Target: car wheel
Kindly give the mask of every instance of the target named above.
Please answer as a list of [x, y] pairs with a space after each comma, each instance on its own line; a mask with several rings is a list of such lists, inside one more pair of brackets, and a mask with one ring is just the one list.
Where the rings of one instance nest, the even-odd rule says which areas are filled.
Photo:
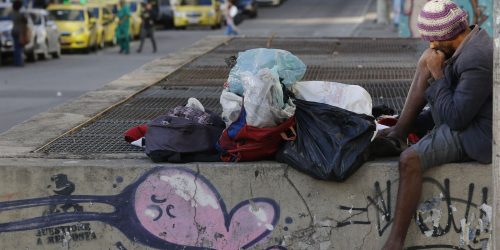
[[57, 49], [57, 50], [51, 53], [52, 58], [56, 59], [61, 57], [61, 49], [59, 45]]
[[116, 46], [117, 42], [117, 39], [115, 35], [113, 35], [112, 41], [110, 43], [111, 46]]
[[36, 62], [37, 58], [37, 56], [33, 48], [31, 51], [26, 52], [26, 60], [29, 62]]
[[249, 17], [252, 18], [252, 19], [257, 17], [258, 15], [257, 10], [254, 11], [249, 13]]
[[49, 55], [49, 51], [48, 50], [49, 46], [48, 41], [45, 41], [45, 50], [43, 52], [38, 55], [40, 59], [44, 60], [48, 59]]
[[104, 49], [105, 45], [105, 40], [104, 40], [105, 38], [104, 33], [102, 33], [101, 38], [101, 40], [99, 46], [100, 49]]

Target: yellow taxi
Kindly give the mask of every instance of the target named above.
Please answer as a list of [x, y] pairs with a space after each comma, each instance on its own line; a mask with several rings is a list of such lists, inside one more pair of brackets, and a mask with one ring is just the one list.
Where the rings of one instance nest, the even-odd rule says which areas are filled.
[[104, 11], [102, 5], [95, 3], [90, 3], [86, 5], [88, 9], [90, 16], [91, 22], [95, 22], [97, 37], [97, 41], [96, 41], [99, 47], [100, 48], [104, 48], [104, 26], [103, 13]]
[[115, 45], [117, 41], [115, 36], [116, 32], [115, 33], [116, 28], [118, 25], [118, 18], [112, 13], [112, 9], [109, 5], [105, 5], [103, 8], [103, 15], [104, 35], [104, 42], [109, 45]]
[[142, 5], [140, 1], [128, 1], [129, 6], [131, 14], [130, 23], [130, 33], [132, 38], [139, 38], [140, 36], [141, 26], [142, 24], [141, 13], [143, 10]]
[[107, 29], [109, 29], [110, 33], [105, 32], [105, 42], [111, 45], [116, 45], [117, 41], [116, 36], [115, 38], [116, 30], [117, 25], [118, 27], [119, 21], [117, 14], [119, 9], [119, 5], [118, 1], [106, 1], [105, 6], [106, 12], [110, 11], [109, 12], [108, 14], [105, 14], [105, 19], [108, 24]]
[[174, 27], [182, 29], [188, 26], [209, 26], [213, 28], [221, 28], [222, 16], [219, 0], [177, 0], [175, 4], [174, 15]]
[[60, 40], [61, 48], [65, 50], [72, 49], [81, 49], [87, 52], [96, 48], [98, 43], [97, 36], [97, 24], [95, 20], [92, 20], [90, 13], [87, 7], [83, 5], [73, 4], [57, 4], [53, 5], [49, 5], [47, 9], [51, 17], [55, 22], [60, 32]]

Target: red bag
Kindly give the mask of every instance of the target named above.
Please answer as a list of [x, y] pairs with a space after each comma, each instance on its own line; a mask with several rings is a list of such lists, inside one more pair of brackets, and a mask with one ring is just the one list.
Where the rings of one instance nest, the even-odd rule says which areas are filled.
[[250, 161], [262, 160], [272, 158], [285, 141], [295, 140], [296, 136], [294, 127], [295, 125], [295, 117], [290, 118], [278, 126], [270, 128], [261, 128], [250, 126], [246, 124], [246, 113], [243, 107], [242, 109], [239, 118], [224, 130], [218, 142], [217, 147], [221, 154], [221, 160], [227, 162]]

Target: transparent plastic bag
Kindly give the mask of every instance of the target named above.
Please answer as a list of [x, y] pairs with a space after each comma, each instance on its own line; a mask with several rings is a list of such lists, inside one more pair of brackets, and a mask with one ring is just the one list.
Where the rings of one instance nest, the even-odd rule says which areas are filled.
[[239, 115], [241, 111], [243, 99], [242, 97], [231, 92], [230, 92], [226, 89], [224, 89], [220, 97], [220, 103], [221, 105], [223, 110], [221, 115], [223, 120], [226, 124], [226, 128], [227, 127], [232, 123], [237, 120]]
[[248, 125], [261, 128], [273, 127], [280, 124], [292, 116], [295, 111], [295, 106], [291, 100], [285, 102], [283, 96], [283, 90], [278, 77], [277, 73], [269, 69], [264, 68], [258, 71], [255, 75], [248, 72], [242, 73], [241, 75], [244, 91], [244, 100], [243, 100], [246, 113], [246, 121]]
[[242, 77], [241, 73], [248, 72], [255, 75], [262, 69], [266, 68], [271, 70], [276, 73], [279, 79], [282, 79], [282, 83], [286, 86], [289, 87], [296, 82], [302, 79], [306, 71], [306, 65], [297, 57], [288, 51], [277, 49], [258, 48], [245, 51], [238, 54], [237, 62], [230, 72], [228, 77], [229, 91], [241, 96], [244, 91]]

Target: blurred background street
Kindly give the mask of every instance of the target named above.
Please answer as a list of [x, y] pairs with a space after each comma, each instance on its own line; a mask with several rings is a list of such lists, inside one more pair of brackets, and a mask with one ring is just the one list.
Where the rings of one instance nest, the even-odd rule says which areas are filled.
[[[152, 60], [188, 47], [195, 42], [208, 35], [223, 35], [225, 28], [213, 29], [202, 27], [190, 27], [185, 30], [177, 30], [171, 27], [165, 29], [156, 30], [155, 36], [158, 49], [157, 53], [153, 54], [150, 41], [146, 39], [142, 54], [135, 53], [140, 42], [136, 41], [131, 43], [131, 53], [127, 55], [118, 54], [118, 47], [110, 47], [87, 54], [76, 52], [66, 53], [62, 55], [60, 59], [48, 59], [34, 63], [26, 63], [25, 68], [16, 68], [5, 61], [0, 68], [0, 122], [0, 133], [36, 114], [81, 95], [88, 91], [96, 89]], [[257, 18], [253, 18], [243, 15], [244, 19], [238, 27], [241, 31], [240, 35], [257, 36], [270, 36], [275, 32], [277, 36], [332, 37], [344, 37], [351, 36], [358, 25], [362, 22], [371, 1], [363, 0], [344, 1], [340, 0], [288, 0], [277, 6], [259, 6]]]
[[[0, 0], [0, 133], [5, 131], [37, 114], [90, 91], [95, 90], [150, 61], [184, 49], [207, 36], [224, 35], [228, 31], [225, 19], [229, 12], [224, 0], [125, 0], [125, 5], [129, 7], [131, 14], [129, 29], [131, 39], [129, 55], [120, 54], [115, 31], [119, 21], [120, 0], [24, 0], [24, 10], [29, 18], [28, 27], [32, 28], [31, 39], [24, 49], [26, 63], [22, 68], [14, 67], [12, 58], [13, 42], [11, 35], [12, 23], [10, 19], [12, 0]], [[236, 11], [230, 15], [239, 30], [239, 36], [259, 37], [418, 37], [414, 22], [416, 15], [426, 0], [235, 0]], [[457, 0], [470, 14], [470, 23], [477, 23], [492, 34], [492, 11], [487, 0]], [[142, 26], [143, 15], [146, 11], [146, 2], [152, 5], [157, 50], [154, 54], [150, 39], [145, 39], [142, 53], [137, 53]], [[50, 39], [49, 30], [55, 39]]]

